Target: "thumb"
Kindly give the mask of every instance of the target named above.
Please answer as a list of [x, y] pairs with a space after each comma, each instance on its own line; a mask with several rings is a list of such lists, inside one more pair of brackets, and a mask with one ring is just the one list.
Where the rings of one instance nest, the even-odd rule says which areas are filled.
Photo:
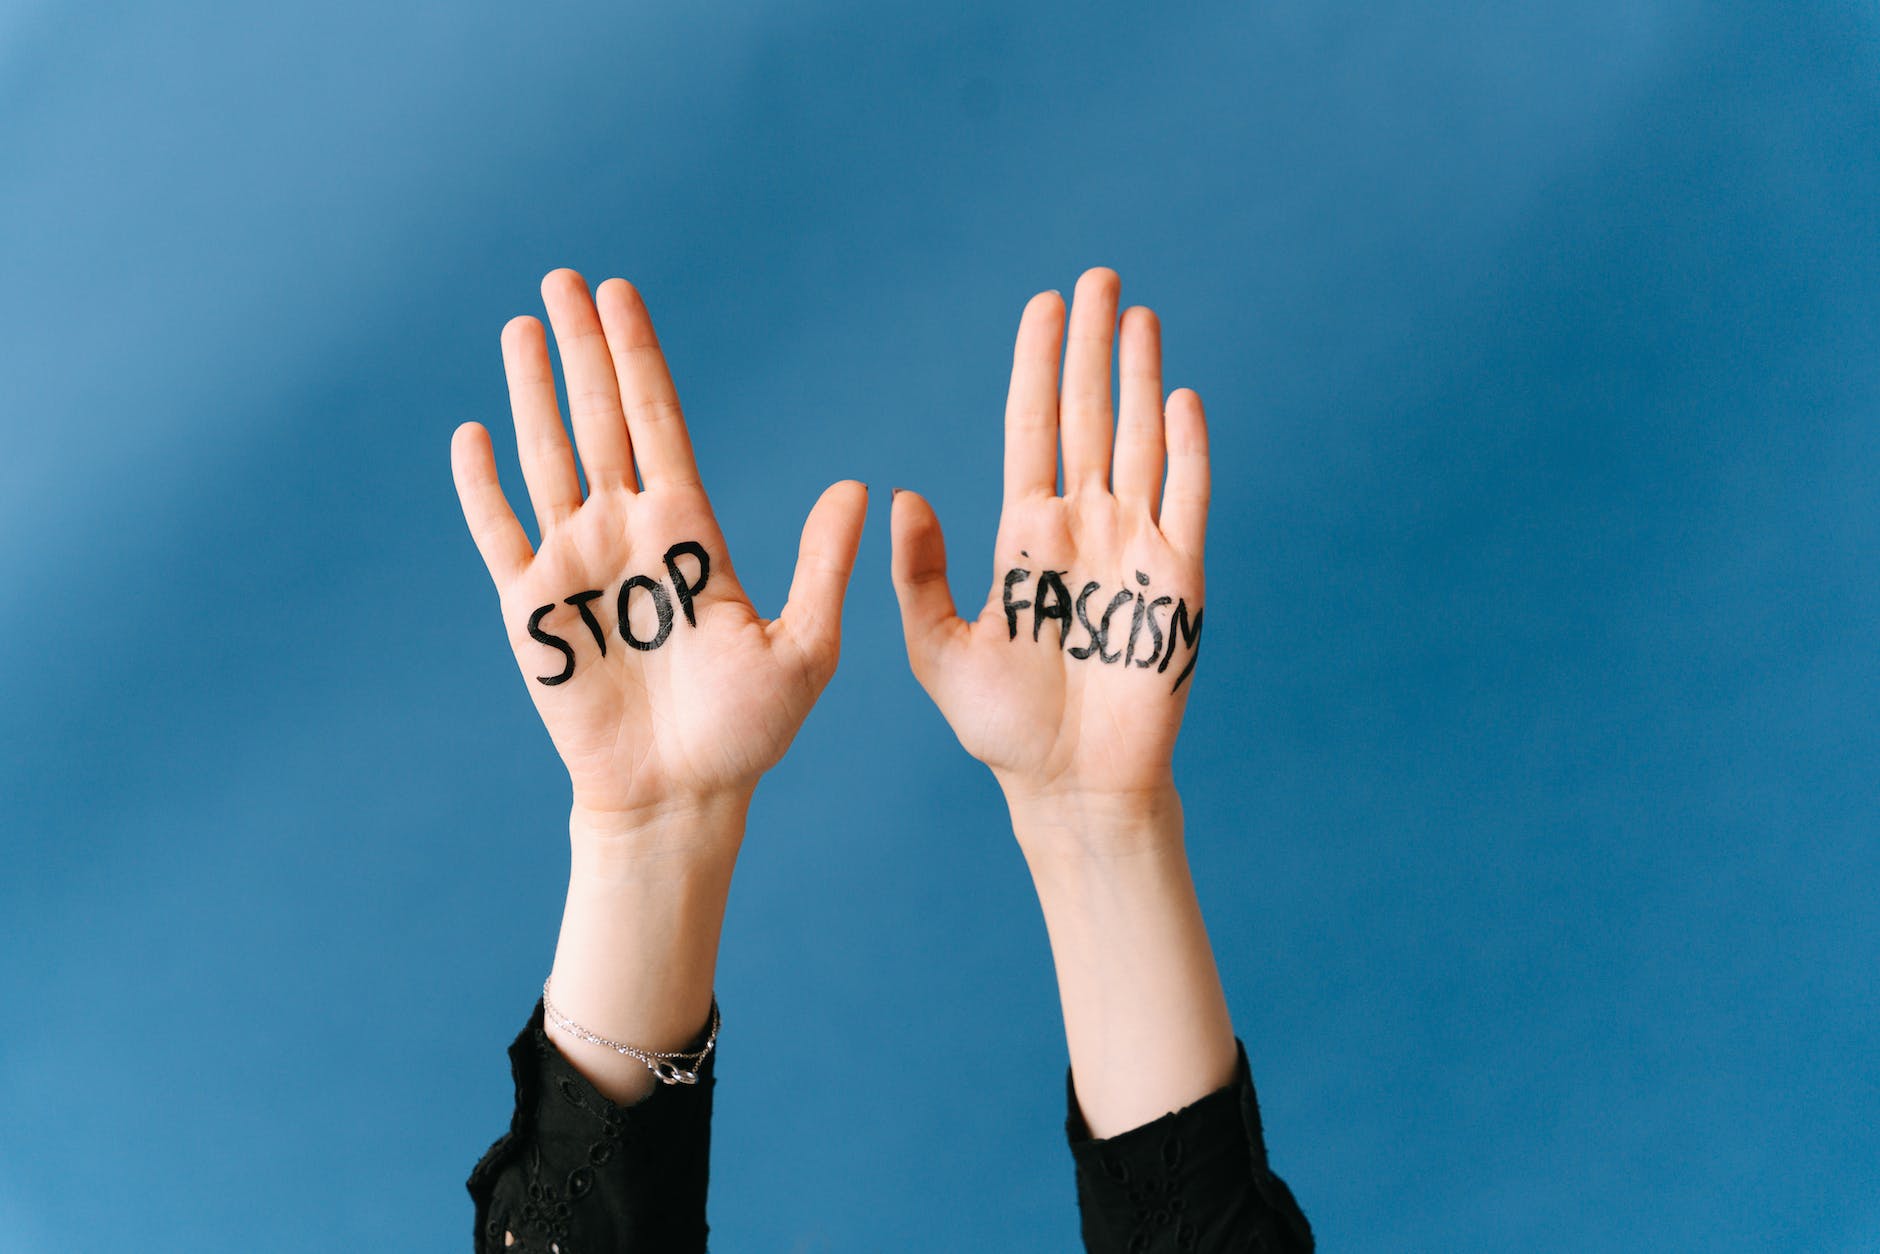
[[779, 619], [801, 651], [827, 673], [833, 672], [840, 641], [840, 624], [845, 592], [854, 563], [868, 503], [867, 485], [846, 479], [826, 488], [810, 512], [802, 531], [799, 554], [787, 600]]
[[940, 524], [929, 503], [915, 491], [896, 488], [891, 505], [892, 578], [900, 608], [910, 665], [918, 678], [955, 633], [966, 626], [957, 615], [947, 580], [945, 545]]

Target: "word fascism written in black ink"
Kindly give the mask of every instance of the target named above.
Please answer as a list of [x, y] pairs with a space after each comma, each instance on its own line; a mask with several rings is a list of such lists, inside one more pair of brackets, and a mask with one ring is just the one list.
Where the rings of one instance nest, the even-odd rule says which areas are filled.
[[[1108, 598], [1099, 614], [1092, 610], [1092, 598], [1102, 586], [1096, 581], [1087, 581], [1073, 599], [1065, 580], [1068, 570], [1039, 570], [1034, 583], [1032, 570], [1015, 567], [1008, 569], [1003, 578], [1003, 606], [1008, 626], [1008, 639], [1016, 639], [1020, 629], [1020, 611], [1030, 609], [1031, 639], [1039, 640], [1048, 623], [1056, 623], [1057, 644], [1074, 658], [1167, 671], [1180, 643], [1189, 646], [1189, 654], [1170, 691], [1178, 691], [1197, 663], [1203, 611], [1198, 608], [1190, 615], [1185, 600], [1164, 595], [1151, 598], [1145, 590], [1151, 579], [1143, 572], [1135, 571], [1136, 588], [1125, 587]], [[1066, 648], [1074, 619], [1087, 635], [1087, 642]], [[1122, 628], [1115, 615], [1131, 605], [1127, 642], [1117, 640]], [[1156, 614], [1173, 603], [1165, 631]]]
[[[694, 601], [709, 580], [710, 562], [706, 550], [696, 541], [677, 542], [667, 550], [662, 561], [673, 589], [670, 595], [662, 582], [646, 575], [634, 575], [625, 580], [616, 595], [615, 608], [618, 631], [629, 647], [639, 651], [654, 651], [666, 642], [673, 628], [675, 599], [688, 626], [696, 626]], [[542, 620], [557, 607], [553, 602], [533, 610], [527, 627], [531, 638], [561, 653], [565, 663], [559, 675], [535, 677], [544, 685], [559, 685], [571, 679], [575, 670], [575, 650], [565, 639], [542, 629]], [[607, 635], [588, 604], [603, 596], [603, 590], [585, 590], [565, 598], [563, 603], [576, 608], [604, 658], [607, 651]], [[634, 592], [640, 591], [652, 603], [658, 628], [650, 637], [636, 636], [628, 614]], [[681, 570], [677, 558], [690, 555], [699, 563], [696, 578], [688, 580]]]

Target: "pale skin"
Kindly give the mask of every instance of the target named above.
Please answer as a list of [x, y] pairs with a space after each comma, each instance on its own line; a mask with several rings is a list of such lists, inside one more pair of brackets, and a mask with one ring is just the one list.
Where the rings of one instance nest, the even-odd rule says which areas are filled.
[[[467, 523], [497, 589], [505, 626], [538, 712], [570, 776], [571, 875], [550, 983], [556, 1005], [567, 1017], [604, 1037], [660, 1052], [689, 1045], [708, 1021], [724, 905], [757, 779], [780, 759], [836, 667], [843, 599], [866, 511], [866, 485], [846, 479], [825, 490], [804, 525], [794, 580], [778, 618], [762, 619], [742, 590], [700, 479], [677, 396], [644, 301], [628, 281], [609, 278], [592, 294], [579, 273], [560, 268], [544, 278], [541, 290], [565, 370], [574, 439], [571, 447], [558, 406], [543, 326], [529, 315], [510, 320], [500, 337], [520, 460], [541, 538], [533, 547], [499, 486], [488, 431], [466, 422], [452, 435], [453, 474]], [[560, 606], [562, 635], [586, 649], [571, 680], [551, 687], [536, 678], [555, 669], [526, 629], [531, 609], [588, 589], [615, 589], [630, 575], [660, 571], [666, 549], [685, 539], [703, 544], [711, 559], [711, 577], [695, 603], [696, 627], [678, 624], [660, 649], [636, 652], [617, 638], [604, 657], [596, 656], [572, 608]], [[657, 1081], [641, 1062], [564, 1033], [551, 1023], [546, 1030], [573, 1065], [610, 1099], [625, 1105], [646, 1096]], [[589, 483], [585, 500], [576, 473], [576, 454]]]
[[[570, 394], [572, 445], [558, 407], [542, 323], [525, 315], [503, 328], [502, 345], [520, 460], [541, 538], [533, 546], [499, 486], [488, 431], [466, 422], [453, 434], [452, 467], [465, 518], [494, 583], [519, 668], [571, 779], [571, 877], [551, 978], [557, 1007], [598, 1034], [656, 1050], [679, 1049], [700, 1035], [708, 1016], [726, 898], [756, 780], [780, 759], [837, 665], [842, 604], [866, 509], [867, 488], [849, 479], [827, 488], [805, 522], [794, 581], [778, 618], [763, 620], [742, 591], [701, 482], [675, 392], [643, 299], [624, 279], [609, 279], [593, 292], [574, 270], [555, 270], [541, 285]], [[1013, 564], [1093, 572], [1140, 570], [1200, 608], [1208, 472], [1203, 410], [1192, 390], [1161, 396], [1159, 324], [1145, 307], [1121, 318], [1121, 389], [1111, 402], [1119, 282], [1109, 269], [1087, 271], [1076, 286], [1059, 386], [1067, 311], [1056, 292], [1033, 297], [1020, 322], [1007, 410], [1004, 502], [988, 604], [971, 623], [954, 613], [937, 518], [918, 494], [898, 492], [893, 511], [893, 571], [911, 667], [969, 752], [994, 770], [1038, 892], [1053, 951], [1078, 1102], [1093, 1136], [1112, 1136], [1228, 1084], [1234, 1065], [1233, 1032], [1188, 870], [1170, 759], [1190, 685], [1171, 693], [1168, 674], [1073, 660], [1049, 643], [1008, 638], [998, 579]], [[651, 652], [614, 645], [601, 657], [564, 598], [587, 589], [609, 590], [594, 606], [611, 622], [612, 591], [633, 574], [657, 574], [670, 545], [696, 540], [713, 563], [696, 615]], [[623, 1105], [645, 1097], [657, 1082], [643, 1064], [550, 1027], [550, 1039], [603, 1094]], [[554, 631], [580, 650], [572, 678], [555, 686], [538, 682], [559, 664], [527, 630], [532, 609], [555, 603]], [[1055, 482], [1060, 442], [1066, 483]]]
[[987, 602], [970, 622], [957, 614], [948, 587], [941, 528], [928, 502], [910, 490], [894, 494], [892, 568], [911, 668], [970, 754], [990, 766], [1007, 800], [1015, 835], [1030, 869], [1051, 939], [1077, 1102], [1093, 1137], [1109, 1137], [1177, 1109], [1231, 1082], [1236, 1057], [1234, 1033], [1187, 864], [1171, 757], [1190, 685], [1172, 693], [1165, 674], [1071, 657], [1051, 636], [1010, 635], [1002, 596], [1003, 574], [1014, 567], [1066, 569], [1099, 578], [1142, 570], [1157, 588], [1179, 590], [1192, 608], [1202, 605], [1202, 556], [1209, 488], [1206, 430], [1200, 398], [1187, 388], [1162, 396], [1160, 323], [1148, 307], [1132, 307], [1120, 318], [1119, 386], [1111, 397], [1120, 283], [1114, 271], [1097, 267], [1080, 276], [1068, 315], [1058, 292], [1040, 293], [1026, 305], [1017, 336], [1006, 413], [1003, 505]]

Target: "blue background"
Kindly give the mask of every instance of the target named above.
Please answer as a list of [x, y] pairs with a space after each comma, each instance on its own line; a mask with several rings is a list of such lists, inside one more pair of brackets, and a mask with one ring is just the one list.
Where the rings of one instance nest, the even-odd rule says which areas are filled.
[[509, 1119], [508, 1045], [550, 960], [566, 874], [566, 780], [531, 709], [449, 482], [448, 433], [467, 417], [487, 423], [520, 501], [496, 335], [556, 265], [636, 280], [657, 317], [737, 566], [766, 614], [780, 607], [802, 517], [825, 483], [853, 475], [875, 486], [838, 676], [759, 799], [732, 896], [718, 985], [725, 1012], [711, 1211], [717, 1250], [1073, 1250], [1059, 1014], [1043, 926], [989, 775], [964, 755], [905, 667], [886, 571], [886, 488], [922, 488], [947, 526], [958, 598], [983, 595], [999, 494], [1000, 423], [1012, 333], [1025, 298], [1103, 263], [1165, 318], [1169, 380], [1207, 399], [1216, 454], [1208, 642], [1178, 756], [1199, 890], [1262, 1096], [1273, 1154], [1330, 1250], [1880, 1250], [1880, 786], [1880, 334], [1880, 17], [1869, 3], [1259, 3], [1151, 16], [1125, 5], [366, 5], [17, 4], [0, 11], [1, 640], [8, 662], [0, 724], [0, 1249], [468, 1249], [467, 1171]]

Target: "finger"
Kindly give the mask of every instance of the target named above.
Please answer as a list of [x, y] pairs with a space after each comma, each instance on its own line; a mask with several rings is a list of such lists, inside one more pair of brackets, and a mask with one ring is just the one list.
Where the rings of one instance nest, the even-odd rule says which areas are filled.
[[451, 443], [451, 461], [453, 478], [469, 530], [490, 575], [499, 590], [524, 569], [534, 554], [528, 539], [502, 491], [488, 431], [478, 422], [465, 422], [454, 431]]
[[1065, 314], [1062, 296], [1055, 291], [1036, 294], [1025, 307], [1017, 333], [1006, 411], [1004, 467], [1004, 496], [1008, 502], [1029, 495], [1056, 495], [1057, 467], [1058, 378]]
[[634, 286], [622, 278], [609, 278], [598, 288], [599, 316], [614, 362], [632, 447], [644, 487], [697, 485], [700, 481], [678, 398], [643, 298]]
[[910, 664], [918, 678], [924, 675], [943, 650], [967, 628], [957, 615], [948, 585], [944, 542], [940, 525], [929, 503], [914, 491], [896, 489], [891, 509], [892, 560], [891, 574], [899, 605]]
[[634, 487], [630, 444], [612, 357], [584, 277], [575, 270], [564, 268], [551, 272], [542, 282], [542, 294], [554, 331], [563, 371], [575, 441], [590, 494], [598, 488]]
[[1069, 317], [1060, 418], [1066, 496], [1076, 489], [1108, 491], [1112, 441], [1111, 367], [1120, 280], [1113, 270], [1099, 266], [1085, 272], [1076, 285]]
[[1201, 400], [1193, 390], [1185, 388], [1174, 391], [1168, 399], [1166, 422], [1167, 430], [1168, 470], [1164, 501], [1160, 519], [1160, 529], [1175, 549], [1199, 557], [1203, 547], [1209, 498], [1209, 464], [1207, 432]]
[[1120, 336], [1119, 405], [1113, 475], [1114, 493], [1120, 503], [1146, 512], [1151, 519], [1157, 518], [1163, 474], [1165, 440], [1162, 413], [1160, 326], [1155, 313], [1139, 305], [1123, 313]]
[[539, 531], [542, 536], [578, 509], [582, 498], [573, 456], [561, 418], [542, 323], [529, 315], [512, 318], [502, 331], [501, 342], [518, 445], [518, 455]]
[[826, 673], [833, 671], [839, 650], [842, 606], [856, 555], [868, 503], [867, 487], [856, 480], [838, 482], [824, 491], [810, 513], [802, 532], [797, 563], [787, 600], [779, 619], [803, 652]]

